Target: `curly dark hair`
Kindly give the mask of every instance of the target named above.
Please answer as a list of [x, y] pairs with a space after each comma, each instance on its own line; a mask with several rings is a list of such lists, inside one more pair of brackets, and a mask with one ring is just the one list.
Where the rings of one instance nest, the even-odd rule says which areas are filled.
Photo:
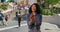
[[29, 14], [33, 13], [32, 12], [32, 9], [31, 9], [33, 5], [37, 5], [36, 6], [36, 14], [41, 14], [41, 10], [39, 5], [36, 3], [34, 3], [34, 4], [33, 3], [29, 9]]

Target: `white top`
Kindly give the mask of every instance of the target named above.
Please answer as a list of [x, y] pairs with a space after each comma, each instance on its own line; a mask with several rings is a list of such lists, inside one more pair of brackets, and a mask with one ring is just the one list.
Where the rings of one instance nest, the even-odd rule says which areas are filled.
[[60, 17], [60, 14], [58, 14], [59, 15]]
[[27, 10], [30, 8], [27, 7], [23, 7]]

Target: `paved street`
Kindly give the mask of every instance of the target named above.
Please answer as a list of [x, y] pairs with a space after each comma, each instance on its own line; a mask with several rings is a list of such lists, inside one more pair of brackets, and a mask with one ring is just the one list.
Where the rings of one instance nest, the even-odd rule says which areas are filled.
[[[28, 32], [28, 29], [26, 21], [21, 21], [21, 27], [20, 28], [16, 28], [19, 27], [17, 25], [17, 21], [15, 20], [11, 20], [13, 21], [9, 21], [7, 26], [5, 27], [1, 26], [0, 28], [0, 32]], [[45, 22], [42, 22], [41, 31], [42, 32], [60, 32], [60, 30], [56, 25]]]

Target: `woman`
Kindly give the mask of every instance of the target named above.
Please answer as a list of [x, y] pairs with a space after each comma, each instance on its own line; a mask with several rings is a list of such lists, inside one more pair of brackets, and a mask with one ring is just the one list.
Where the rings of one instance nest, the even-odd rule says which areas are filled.
[[7, 14], [5, 17], [6, 25], [8, 25], [7, 20], [8, 22], [9, 17]]
[[[36, 3], [34, 3], [34, 5], [33, 3], [29, 9], [29, 15], [28, 13], [26, 19], [27, 17], [27, 22], [29, 30], [28, 32], [36, 32], [40, 32], [40, 28], [42, 21], [42, 17], [40, 8], [38, 4]], [[35, 28], [35, 31], [34, 30]]]
[[21, 15], [19, 10], [17, 13], [16, 11], [16, 15], [18, 22], [18, 27], [20, 27], [21, 19]]
[[5, 20], [7, 23], [8, 19], [8, 15], [5, 16]]

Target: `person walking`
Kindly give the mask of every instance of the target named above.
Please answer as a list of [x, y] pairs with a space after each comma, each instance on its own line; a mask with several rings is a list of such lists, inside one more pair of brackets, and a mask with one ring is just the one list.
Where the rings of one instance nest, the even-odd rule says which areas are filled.
[[21, 17], [20, 11], [16, 12], [17, 15], [16, 16], [18, 20], [18, 27], [20, 27]]
[[28, 32], [41, 32], [40, 29], [40, 27], [42, 23], [42, 16], [40, 6], [36, 3], [34, 3], [34, 5], [33, 3], [29, 9], [29, 15], [28, 13], [26, 17], [28, 28], [29, 29]]
[[5, 18], [6, 25], [8, 25], [8, 21], [9, 17], [10, 16], [6, 15]]
[[0, 23], [1, 21], [2, 25], [5, 25], [3, 20], [4, 16], [1, 12], [0, 10]]

